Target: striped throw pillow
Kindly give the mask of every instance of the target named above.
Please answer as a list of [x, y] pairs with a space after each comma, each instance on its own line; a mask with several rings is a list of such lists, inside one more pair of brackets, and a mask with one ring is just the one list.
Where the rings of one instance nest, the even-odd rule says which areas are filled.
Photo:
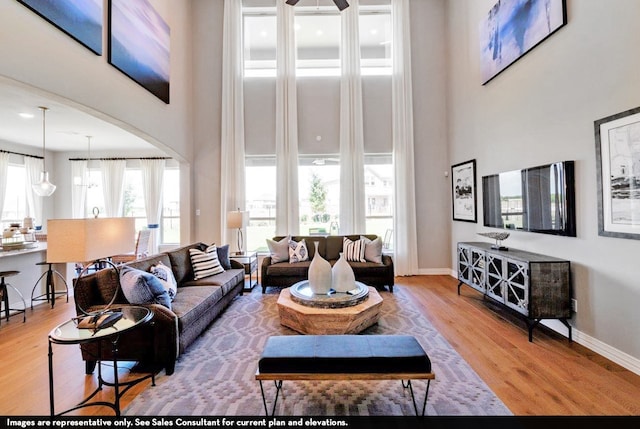
[[343, 243], [343, 252], [344, 256], [347, 261], [358, 262], [366, 262], [365, 255], [365, 242], [361, 239], [353, 241], [344, 236]]
[[218, 259], [216, 245], [212, 245], [207, 247], [205, 251], [194, 248], [189, 249], [190, 257], [194, 273], [194, 280], [198, 280], [209, 276], [221, 273], [225, 271], [222, 267]]

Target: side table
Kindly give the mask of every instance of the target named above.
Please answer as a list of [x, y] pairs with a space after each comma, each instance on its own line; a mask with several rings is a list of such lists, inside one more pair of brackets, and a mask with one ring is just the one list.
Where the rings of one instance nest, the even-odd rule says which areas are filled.
[[[132, 387], [143, 380], [151, 378], [153, 387], [155, 384], [155, 373], [153, 372], [131, 381], [119, 382], [117, 356], [119, 339], [121, 334], [149, 322], [153, 317], [153, 313], [148, 308], [139, 306], [129, 306], [110, 310], [123, 312], [123, 317], [110, 327], [98, 330], [78, 328], [75, 320], [70, 320], [54, 328], [48, 335], [48, 352], [50, 407], [50, 416], [59, 416], [80, 408], [92, 406], [106, 406], [112, 408], [115, 412], [116, 416], [120, 416], [120, 398]], [[104, 342], [108, 342], [112, 348], [113, 376], [113, 382], [107, 382], [102, 378], [101, 362], [98, 362], [98, 386], [95, 391], [74, 407], [56, 414], [54, 408], [53, 351], [52, 345], [77, 345], [97, 341], [99, 350]], [[114, 402], [100, 401], [88, 402], [105, 386], [114, 386]]]
[[[245, 269], [245, 274], [249, 276], [249, 282], [245, 284], [243, 291], [251, 291], [257, 283], [258, 277], [258, 257], [256, 251], [252, 251], [250, 252], [231, 252], [229, 256], [230, 259], [235, 260], [243, 264]], [[255, 272], [255, 281], [252, 279]]]

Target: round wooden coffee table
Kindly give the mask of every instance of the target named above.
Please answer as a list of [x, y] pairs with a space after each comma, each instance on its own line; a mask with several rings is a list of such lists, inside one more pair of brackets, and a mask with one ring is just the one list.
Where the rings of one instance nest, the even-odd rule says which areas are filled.
[[369, 290], [368, 299], [354, 306], [339, 308], [321, 308], [302, 305], [292, 300], [290, 288], [286, 288], [281, 291], [277, 302], [281, 324], [303, 334], [317, 335], [340, 334], [353, 334], [358, 333], [378, 322], [383, 299], [374, 287], [367, 286]]

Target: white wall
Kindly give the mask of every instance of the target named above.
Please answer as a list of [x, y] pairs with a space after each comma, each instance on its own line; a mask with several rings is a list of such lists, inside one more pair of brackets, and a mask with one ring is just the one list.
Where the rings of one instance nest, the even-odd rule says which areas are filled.
[[[27, 8], [16, 1], [0, 1], [0, 68], [0, 75], [30, 86], [41, 93], [117, 125], [148, 141], [169, 155], [181, 161], [187, 172], [193, 155], [192, 137], [191, 82], [191, 25], [190, 2], [178, 2], [165, 0], [150, 1], [171, 27], [171, 103], [167, 105], [116, 69], [107, 63], [106, 0], [105, 5], [105, 24], [102, 56], [98, 56]], [[185, 204], [190, 203], [189, 193], [190, 177], [185, 177]], [[188, 222], [184, 230], [186, 240], [191, 239]], [[52, 170], [52, 181], [56, 182], [55, 172]], [[58, 205], [54, 200], [54, 215]]]
[[[640, 251], [640, 241], [598, 236], [596, 167], [594, 129], [595, 120], [636, 107], [640, 104], [640, 58], [636, 53], [640, 35], [637, 19], [640, 14], [640, 2], [633, 0], [619, 0], [615, 2], [567, 1], [568, 24], [483, 87], [479, 70], [478, 25], [496, 1], [492, 0], [455, 0], [447, 2], [450, 70], [448, 86], [449, 113], [449, 159], [452, 164], [476, 158], [478, 182], [484, 175], [563, 160], [576, 160], [576, 186], [577, 238], [569, 238], [514, 231], [506, 242], [508, 246], [567, 259], [572, 263], [573, 293], [578, 302], [578, 312], [570, 323], [578, 330], [578, 339], [604, 349], [612, 348], [619, 351], [620, 360], [640, 360], [640, 286], [637, 256]], [[489, 229], [482, 227], [482, 193], [479, 189], [478, 224], [453, 222], [451, 243], [483, 239], [475, 234]], [[450, 265], [455, 266], [455, 246], [450, 252]]]

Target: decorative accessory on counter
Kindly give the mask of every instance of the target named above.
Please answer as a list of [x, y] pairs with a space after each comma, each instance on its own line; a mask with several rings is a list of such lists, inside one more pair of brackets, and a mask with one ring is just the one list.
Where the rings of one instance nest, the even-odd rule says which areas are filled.
[[490, 232], [486, 233], [477, 233], [480, 235], [497, 240], [495, 244], [491, 246], [492, 249], [506, 251], [509, 249], [506, 247], [501, 245], [501, 242], [506, 239], [510, 236], [510, 232]]

